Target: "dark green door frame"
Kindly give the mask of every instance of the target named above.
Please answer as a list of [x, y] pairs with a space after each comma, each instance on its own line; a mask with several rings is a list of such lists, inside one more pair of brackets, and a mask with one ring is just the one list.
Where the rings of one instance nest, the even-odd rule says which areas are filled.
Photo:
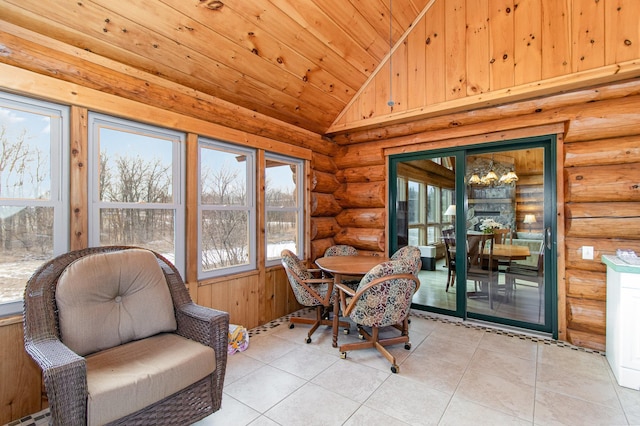
[[[433, 307], [415, 306], [415, 308], [451, 315], [465, 319], [469, 318], [493, 322], [548, 333], [557, 339], [558, 329], [557, 306], [557, 284], [556, 261], [557, 256], [556, 229], [557, 208], [556, 203], [556, 139], [555, 134], [535, 137], [490, 143], [396, 155], [390, 157], [389, 166], [389, 188], [390, 212], [389, 216], [390, 252], [394, 253], [398, 249], [396, 208], [398, 200], [397, 185], [397, 169], [398, 163], [411, 160], [441, 157], [455, 157], [456, 165], [455, 183], [456, 187], [455, 196], [456, 207], [455, 228], [463, 232], [456, 232], [456, 246], [466, 246], [466, 215], [467, 209], [464, 177], [466, 173], [466, 159], [468, 155], [534, 148], [544, 148], [544, 235], [545, 253], [544, 260], [545, 282], [545, 317], [544, 324], [525, 323], [503, 318], [499, 318], [467, 312], [465, 287], [466, 281], [457, 280], [458, 291], [456, 293], [456, 311]], [[460, 249], [456, 254], [457, 276], [466, 276], [466, 254]]]

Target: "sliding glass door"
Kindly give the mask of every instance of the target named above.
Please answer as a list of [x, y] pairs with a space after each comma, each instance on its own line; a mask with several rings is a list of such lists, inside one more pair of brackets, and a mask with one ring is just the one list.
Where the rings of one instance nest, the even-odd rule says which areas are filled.
[[414, 302], [422, 306], [430, 307], [438, 311], [450, 313], [457, 312], [457, 301], [455, 288], [455, 265], [445, 261], [446, 251], [442, 241], [443, 233], [453, 233], [455, 216], [456, 156], [436, 156], [420, 155], [413, 159], [397, 162], [392, 166], [395, 170], [395, 198], [393, 215], [396, 219], [391, 222], [392, 252], [403, 246], [412, 245], [420, 248], [422, 257], [421, 286], [424, 290], [415, 295]]
[[423, 264], [420, 274], [421, 286], [413, 300], [415, 308], [467, 318], [471, 318], [556, 334], [555, 261], [555, 215], [554, 136], [445, 151], [424, 152], [393, 157], [390, 162], [390, 197], [394, 207], [390, 213], [391, 252], [407, 244], [420, 247]]

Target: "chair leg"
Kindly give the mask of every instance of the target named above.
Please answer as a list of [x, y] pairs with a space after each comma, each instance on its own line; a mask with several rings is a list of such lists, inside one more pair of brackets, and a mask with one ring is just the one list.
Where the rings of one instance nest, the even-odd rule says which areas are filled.
[[[325, 307], [321, 305], [316, 306], [315, 313], [315, 318], [293, 317], [290, 318], [290, 328], [293, 328], [293, 324], [305, 324], [313, 326], [308, 332], [306, 340], [305, 338], [306, 343], [311, 343], [311, 337], [315, 331], [319, 328], [320, 325], [333, 326], [333, 320], [330, 318], [325, 316]], [[339, 321], [339, 327], [349, 328], [350, 324], [346, 321]]]
[[405, 349], [409, 350], [411, 346], [408, 334], [408, 321], [405, 319], [401, 328], [396, 325], [392, 326], [399, 329], [403, 332], [400, 336], [387, 338], [381, 340], [379, 337], [379, 327], [371, 327], [371, 333], [368, 333], [363, 327], [358, 326], [358, 333], [363, 336], [364, 340], [363, 342], [348, 343], [340, 346], [339, 350], [342, 354], [342, 358], [346, 358], [346, 352], [352, 350], [357, 350], [361, 349], [374, 348], [380, 352], [391, 364], [391, 371], [395, 373], [399, 372], [399, 367], [396, 363], [396, 358], [385, 348], [388, 346], [403, 343], [405, 344]]

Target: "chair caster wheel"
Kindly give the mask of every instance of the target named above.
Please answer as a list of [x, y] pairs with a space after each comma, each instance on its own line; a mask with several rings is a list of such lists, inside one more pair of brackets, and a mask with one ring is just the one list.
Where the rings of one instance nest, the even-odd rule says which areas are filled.
[[365, 340], [365, 336], [361, 334], [359, 334], [358, 338], [361, 340]]
[[311, 343], [312, 339], [309, 337], [308, 336], [305, 340], [305, 341], [307, 344]]
[[411, 348], [411, 343], [405, 343], [404, 347], [406, 350], [410, 350]]
[[343, 332], [346, 336], [347, 335], [350, 333], [350, 329], [346, 328], [343, 330]]
[[392, 365], [391, 368], [391, 372], [395, 374], [397, 374], [400, 370], [398, 365]]
[[293, 329], [295, 325], [292, 323], [289, 324], [289, 329]]
[[347, 352], [341, 352], [340, 354], [340, 358], [342, 359], [346, 359], [347, 357]]

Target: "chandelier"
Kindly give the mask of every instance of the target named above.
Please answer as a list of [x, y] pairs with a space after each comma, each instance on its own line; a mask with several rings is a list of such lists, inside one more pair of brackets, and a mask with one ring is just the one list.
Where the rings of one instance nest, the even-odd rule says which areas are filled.
[[487, 164], [485, 159], [477, 157], [473, 166], [473, 171], [472, 175], [468, 177], [467, 182], [472, 185], [483, 185], [487, 186], [494, 185], [510, 184], [515, 183], [518, 179], [518, 177], [514, 170], [513, 166], [509, 167], [499, 162], [494, 162], [493, 155], [491, 159]]

